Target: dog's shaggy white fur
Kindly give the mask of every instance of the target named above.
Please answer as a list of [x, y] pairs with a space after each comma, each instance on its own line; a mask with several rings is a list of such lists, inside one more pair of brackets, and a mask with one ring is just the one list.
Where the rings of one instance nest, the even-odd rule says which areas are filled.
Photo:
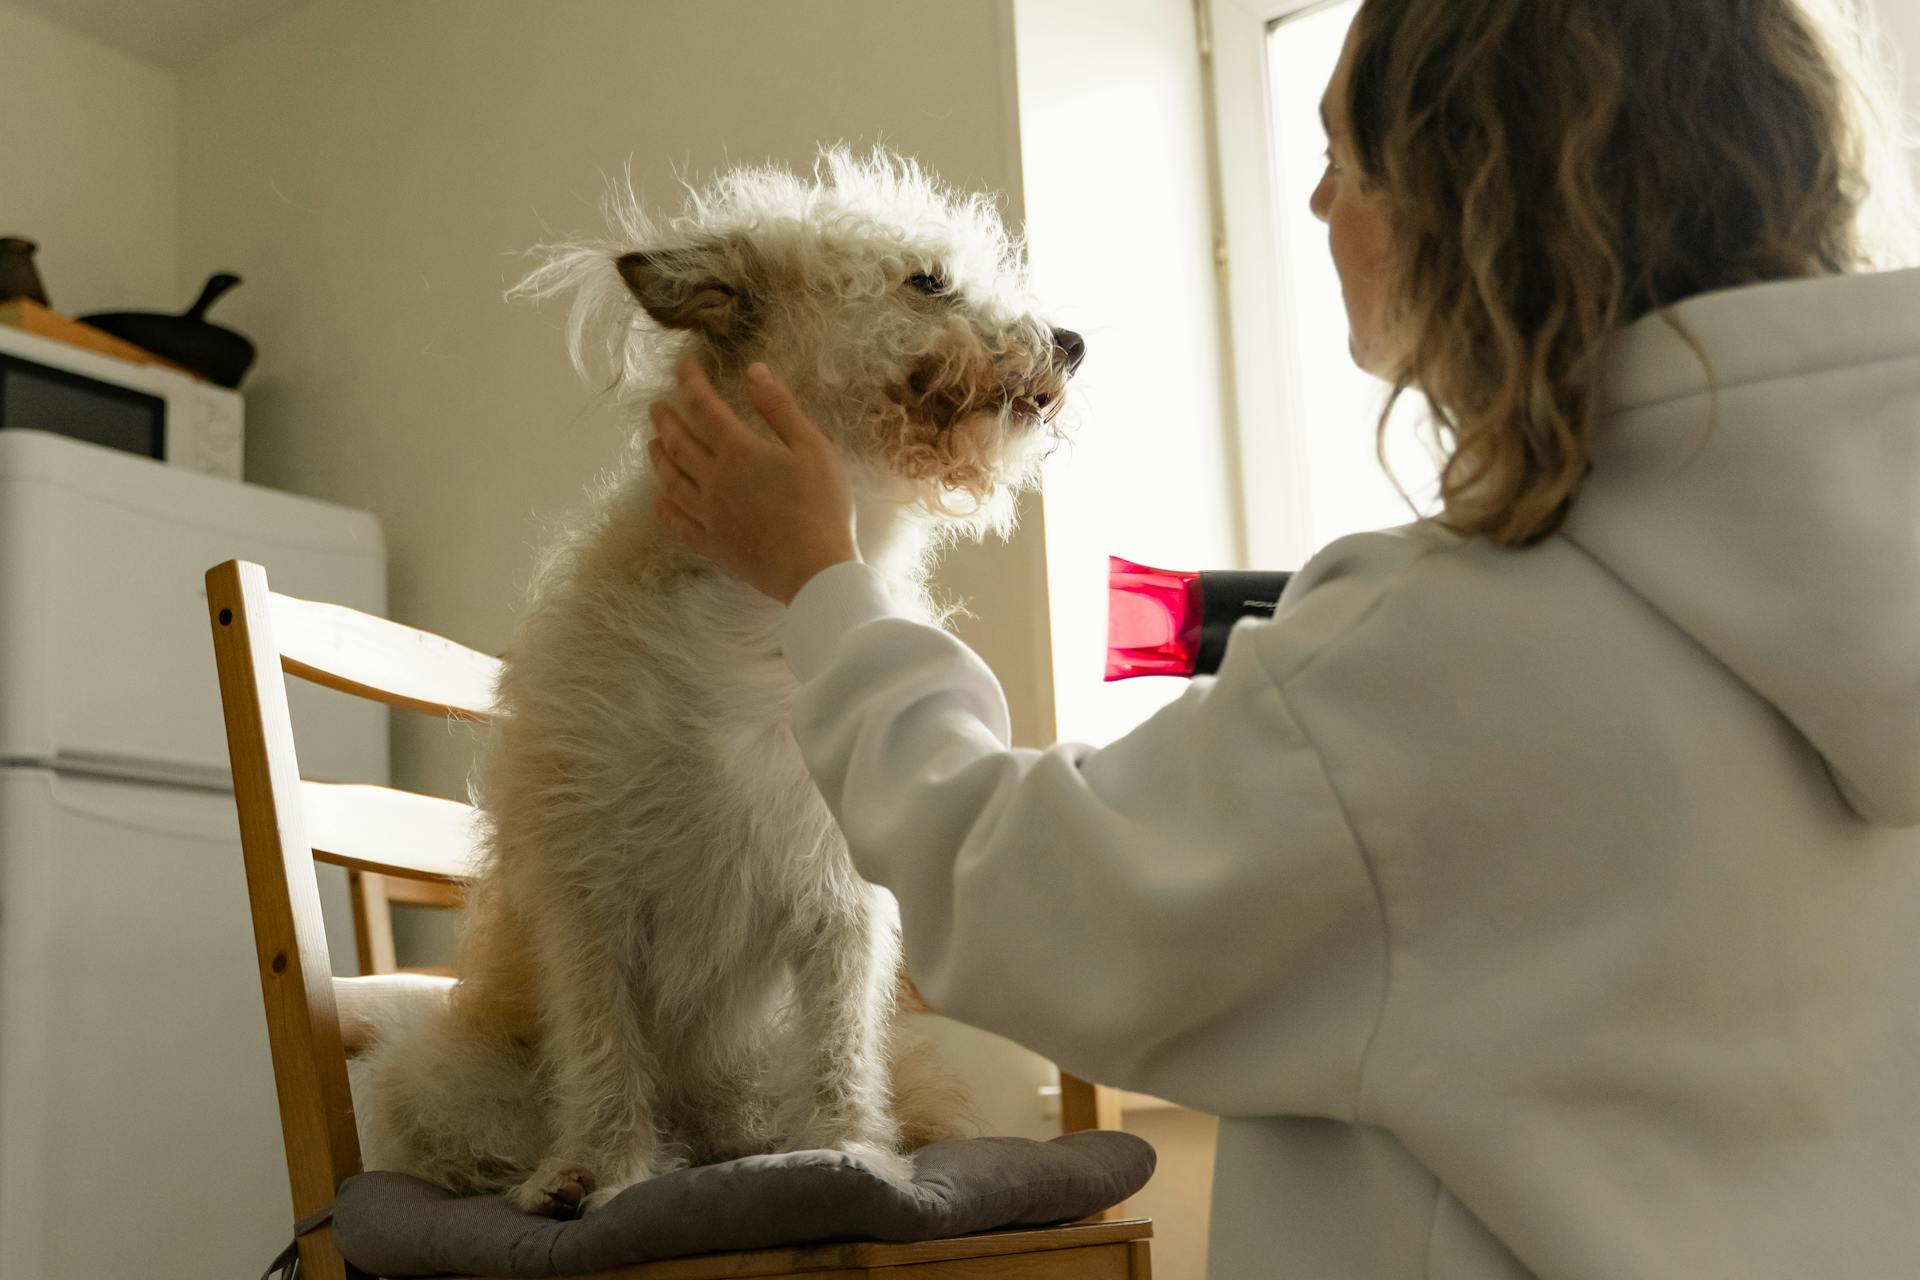
[[843, 454], [855, 491], [860, 549], [907, 609], [936, 616], [922, 585], [931, 554], [946, 539], [1007, 530], [1015, 492], [1033, 478], [1082, 344], [1040, 320], [1025, 292], [1020, 258], [988, 199], [956, 197], [904, 159], [831, 150], [809, 178], [767, 168], [728, 173], [665, 225], [647, 219], [630, 196], [610, 202], [614, 241], [554, 248], [521, 292], [574, 295], [570, 344], [584, 372], [596, 351], [611, 359], [634, 429], [621, 471], [603, 481], [586, 519], [547, 553], [499, 683], [499, 721], [475, 781], [488, 832], [485, 867], [472, 888], [458, 984], [448, 1005], [390, 1029], [357, 1068], [369, 1166], [405, 1170], [464, 1191], [506, 1191], [522, 1208], [553, 1213], [592, 1208], [628, 1185], [675, 1167], [767, 1151], [836, 1147], [902, 1170], [912, 1148], [956, 1131], [953, 1091], [891, 1073], [898, 947], [892, 900], [857, 875], [789, 733], [793, 681], [781, 654], [782, 608], [669, 540], [654, 515], [644, 404], [671, 395], [673, 359], [692, 350], [743, 420], [759, 425], [743, 394], [745, 365], [766, 360]]

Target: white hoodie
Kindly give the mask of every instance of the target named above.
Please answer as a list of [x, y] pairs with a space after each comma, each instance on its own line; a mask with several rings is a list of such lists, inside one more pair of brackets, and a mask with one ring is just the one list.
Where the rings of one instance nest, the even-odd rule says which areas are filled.
[[895, 615], [878, 576], [853, 563], [821, 573], [795, 600], [786, 626], [798, 741], [863, 873], [897, 895], [913, 974], [936, 1008], [1046, 1052], [1073, 1073], [1221, 1114], [1211, 1274], [1313, 1280], [1492, 1277], [1885, 1280], [1920, 1276], [1920, 272], [1775, 284], [1697, 297], [1675, 311], [1711, 358], [1719, 390], [1712, 429], [1707, 375], [1687, 344], [1657, 316], [1617, 340], [1593, 473], [1562, 533], [1513, 552], [1420, 525], [1335, 542], [1294, 579], [1273, 622], [1239, 627], [1220, 671], [1113, 746], [1009, 750], [1004, 696], [983, 664], [953, 637]]

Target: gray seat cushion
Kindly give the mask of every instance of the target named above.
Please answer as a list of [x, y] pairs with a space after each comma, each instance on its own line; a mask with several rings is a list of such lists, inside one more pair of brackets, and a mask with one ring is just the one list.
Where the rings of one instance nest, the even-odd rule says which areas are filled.
[[1154, 1171], [1155, 1151], [1142, 1139], [1117, 1131], [1086, 1131], [1043, 1142], [1014, 1138], [977, 1138], [938, 1143], [916, 1152], [913, 1180], [900, 1181], [838, 1151], [821, 1150], [752, 1157], [679, 1171], [630, 1187], [598, 1211], [576, 1221], [559, 1221], [522, 1213], [497, 1196], [462, 1197], [409, 1175], [370, 1171], [346, 1180], [334, 1204], [333, 1237], [342, 1255], [365, 1272], [390, 1277], [459, 1274], [530, 1278], [565, 1276], [694, 1253], [744, 1250], [836, 1240], [916, 1241], [1017, 1226], [1036, 1226], [1071, 1221], [1113, 1206], [1141, 1188]]

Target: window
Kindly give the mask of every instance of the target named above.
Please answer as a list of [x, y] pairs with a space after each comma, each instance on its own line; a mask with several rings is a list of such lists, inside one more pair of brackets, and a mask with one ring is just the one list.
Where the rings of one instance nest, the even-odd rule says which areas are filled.
[[[1324, 172], [1326, 143], [1318, 109], [1360, 0], [1337, 0], [1276, 19], [1266, 36], [1269, 138], [1277, 197], [1279, 275], [1273, 286], [1283, 305], [1283, 332], [1295, 358], [1281, 422], [1300, 436], [1299, 464], [1305, 483], [1307, 545], [1313, 550], [1349, 533], [1404, 524], [1415, 517], [1379, 464], [1375, 431], [1389, 388], [1351, 363], [1339, 280], [1328, 248], [1327, 230], [1307, 205]], [[1432, 491], [1434, 467], [1414, 433], [1420, 417], [1417, 396], [1398, 404], [1388, 436], [1388, 457], [1396, 477], [1417, 503]]]
[[1178, 570], [1240, 567], [1239, 472], [1228, 427], [1233, 417], [1223, 378], [1225, 347], [1215, 255], [1215, 208], [1206, 147], [1205, 86], [1193, 10], [1181, 1], [1129, 6], [1119, 15], [1103, 0], [1050, 0], [1015, 6], [1024, 213], [1035, 294], [1047, 300], [1050, 322], [1082, 332], [1088, 347], [1062, 419], [1070, 438], [1047, 465], [1042, 511], [1055, 737], [1099, 745], [1122, 735], [1186, 688], [1185, 681], [1166, 678], [1104, 683], [1109, 554]]
[[[1239, 442], [1245, 475], [1249, 560], [1260, 566], [1296, 567], [1322, 546], [1349, 533], [1404, 524], [1416, 516], [1378, 463], [1375, 431], [1389, 388], [1353, 365], [1348, 350], [1348, 325], [1324, 225], [1310, 212], [1310, 199], [1324, 172], [1326, 143], [1318, 110], [1360, 0], [1212, 0], [1215, 88], [1219, 109], [1223, 211], [1230, 257], [1228, 286], [1234, 323], [1235, 382], [1240, 401]], [[1425, 445], [1424, 406], [1415, 395], [1397, 405], [1387, 438], [1387, 460], [1421, 513], [1431, 512], [1437, 471]]]

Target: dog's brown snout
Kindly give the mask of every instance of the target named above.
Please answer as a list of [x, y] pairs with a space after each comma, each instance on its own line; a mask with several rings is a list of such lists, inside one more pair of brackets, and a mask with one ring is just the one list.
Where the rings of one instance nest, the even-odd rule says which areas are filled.
[[1075, 373], [1084, 359], [1085, 351], [1085, 343], [1081, 335], [1071, 330], [1054, 327], [1052, 334], [1055, 349], [1061, 353], [1064, 359], [1066, 373], [1070, 377]]

